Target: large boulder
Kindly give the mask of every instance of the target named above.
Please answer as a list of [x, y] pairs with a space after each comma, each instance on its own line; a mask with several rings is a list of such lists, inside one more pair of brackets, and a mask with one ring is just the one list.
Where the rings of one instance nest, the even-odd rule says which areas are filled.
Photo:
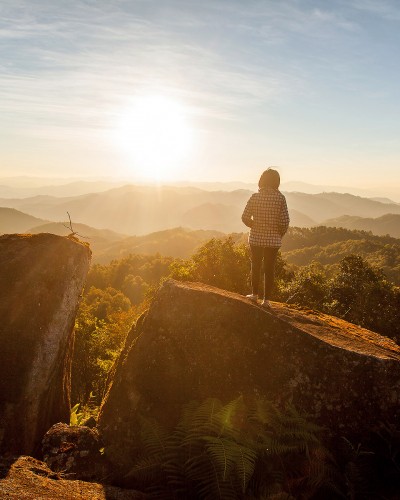
[[400, 405], [400, 348], [392, 341], [377, 334], [332, 317], [274, 302], [271, 311], [265, 311], [242, 296], [200, 284], [171, 281], [164, 283], [148, 309], [129, 334], [123, 351], [118, 361], [109, 390], [100, 412], [99, 425], [107, 455], [121, 473], [128, 471], [137, 452], [140, 415], [154, 417], [168, 429], [178, 421], [182, 404], [192, 400], [201, 401], [209, 397], [215, 397], [226, 403], [241, 394], [246, 398], [263, 396], [278, 403], [290, 401], [299, 409], [308, 412], [311, 418], [327, 427], [334, 434], [345, 435], [352, 438], [369, 429], [378, 421], [399, 419]]
[[91, 251], [88, 246], [71, 239], [50, 234], [32, 235], [4, 235], [0, 237], [0, 447], [0, 453], [31, 454], [35, 452], [45, 432], [56, 422], [69, 422], [70, 400], [70, 373], [73, 342], [73, 327], [79, 300], [90, 264]]

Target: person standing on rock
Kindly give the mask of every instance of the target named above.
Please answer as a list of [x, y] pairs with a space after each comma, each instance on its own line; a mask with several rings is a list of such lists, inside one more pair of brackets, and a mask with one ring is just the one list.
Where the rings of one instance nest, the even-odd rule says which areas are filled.
[[269, 301], [274, 282], [275, 267], [278, 251], [282, 243], [282, 238], [288, 229], [290, 221], [285, 196], [279, 191], [280, 175], [276, 170], [269, 168], [262, 173], [258, 183], [259, 191], [251, 196], [247, 203], [242, 216], [243, 223], [250, 228], [249, 243], [251, 254], [251, 275], [252, 293], [246, 297], [256, 303], [259, 296], [261, 268], [264, 261], [264, 293], [261, 305], [266, 308], [270, 307]]

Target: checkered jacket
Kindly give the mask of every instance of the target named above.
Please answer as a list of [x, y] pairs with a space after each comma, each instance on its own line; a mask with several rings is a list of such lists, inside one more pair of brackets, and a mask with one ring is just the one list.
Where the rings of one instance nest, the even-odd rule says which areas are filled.
[[290, 221], [285, 197], [279, 190], [268, 187], [259, 190], [259, 192], [252, 195], [248, 201], [242, 215], [242, 220], [245, 225], [250, 227], [249, 242], [250, 245], [265, 247], [280, 247], [282, 243], [282, 237], [287, 231]]

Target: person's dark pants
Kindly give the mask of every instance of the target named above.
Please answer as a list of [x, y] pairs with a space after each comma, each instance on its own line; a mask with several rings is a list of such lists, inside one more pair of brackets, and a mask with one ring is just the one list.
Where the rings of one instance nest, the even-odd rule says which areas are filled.
[[250, 245], [251, 255], [251, 265], [252, 287], [252, 293], [255, 295], [259, 295], [260, 276], [262, 264], [264, 261], [264, 298], [269, 300], [273, 288], [275, 271], [275, 265], [279, 248], [269, 247], [262, 247]]

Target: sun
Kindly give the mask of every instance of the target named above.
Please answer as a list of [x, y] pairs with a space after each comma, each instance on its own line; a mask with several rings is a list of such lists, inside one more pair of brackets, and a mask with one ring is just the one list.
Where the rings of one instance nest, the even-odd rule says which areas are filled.
[[139, 97], [122, 112], [115, 131], [115, 141], [133, 163], [134, 168], [141, 177], [150, 180], [173, 180], [182, 168], [182, 163], [189, 153], [192, 143], [192, 131], [186, 117], [188, 110], [179, 102], [166, 97], [153, 95]]

